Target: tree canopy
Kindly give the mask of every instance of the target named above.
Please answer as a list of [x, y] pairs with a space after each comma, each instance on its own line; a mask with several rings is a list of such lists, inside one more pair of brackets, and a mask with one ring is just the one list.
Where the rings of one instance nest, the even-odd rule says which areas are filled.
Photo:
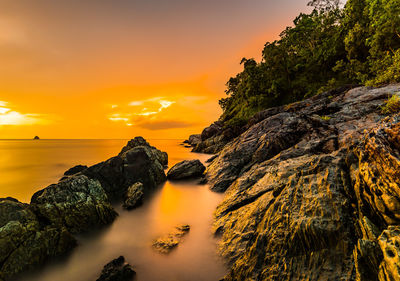
[[400, 0], [348, 0], [343, 8], [339, 8], [339, 0], [313, 0], [308, 4], [315, 8], [310, 14], [303, 13], [296, 17], [291, 27], [287, 27], [281, 34], [279, 40], [266, 43], [262, 52], [262, 59], [259, 63], [253, 59], [243, 58], [241, 62], [244, 70], [228, 80], [226, 92], [227, 96], [219, 101], [223, 114], [221, 118], [227, 126], [231, 125], [235, 126], [244, 124], [252, 115], [263, 109], [300, 100], [312, 95], [347, 84], [380, 85], [400, 81]]

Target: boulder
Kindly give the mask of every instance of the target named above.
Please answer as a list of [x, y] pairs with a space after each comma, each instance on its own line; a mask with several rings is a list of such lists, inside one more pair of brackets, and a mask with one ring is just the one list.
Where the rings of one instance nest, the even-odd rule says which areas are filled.
[[223, 125], [222, 122], [218, 121], [216, 121], [208, 127], [203, 130], [201, 134], [201, 140], [204, 141], [221, 133], [223, 129]]
[[192, 178], [196, 178], [202, 176], [206, 168], [205, 167], [200, 161], [201, 160], [186, 160], [176, 164], [169, 170], [167, 174], [167, 178], [171, 180], [176, 180]]
[[31, 207], [27, 204], [22, 203], [15, 199], [11, 198], [0, 198], [0, 280], [7, 280], [25, 271], [33, 269], [43, 264], [48, 260], [66, 253], [76, 246], [76, 240], [65, 227], [61, 226], [53, 225], [48, 220], [37, 215]]
[[142, 182], [144, 189], [144, 193], [155, 188], [166, 180], [166, 176], [164, 170], [164, 166], [168, 164], [168, 157], [167, 153], [161, 151], [151, 146], [141, 137], [136, 137], [127, 144], [117, 156], [111, 158], [106, 161], [90, 167], [82, 172], [87, 177], [98, 180], [109, 197], [119, 199], [123, 197], [130, 186], [137, 182]]
[[121, 256], [106, 264], [104, 267], [99, 278], [95, 280], [98, 281], [128, 281], [133, 280], [133, 278], [136, 274], [136, 273], [132, 267], [132, 266], [125, 262], [125, 257]]
[[143, 203], [144, 191], [143, 184], [139, 182], [138, 182], [129, 187], [126, 194], [125, 195], [123, 207], [129, 210], [135, 208], [139, 206]]
[[194, 146], [201, 142], [202, 141], [201, 136], [201, 134], [193, 134], [195, 135], [190, 135], [187, 143], [193, 146]]
[[31, 197], [31, 206], [41, 218], [55, 225], [64, 226], [72, 233], [78, 233], [91, 230], [95, 227], [99, 227], [111, 223], [117, 215], [110, 203], [107, 195], [98, 181], [89, 178], [83, 175], [75, 175], [57, 183], [49, 186], [44, 189], [37, 192]]

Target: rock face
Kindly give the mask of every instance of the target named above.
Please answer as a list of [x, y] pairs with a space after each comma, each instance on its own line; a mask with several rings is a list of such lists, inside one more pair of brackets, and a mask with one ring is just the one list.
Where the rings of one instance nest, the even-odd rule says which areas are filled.
[[202, 141], [201, 134], [193, 134], [195, 135], [190, 135], [188, 141], [189, 144], [193, 146], [195, 146]]
[[222, 236], [221, 253], [230, 263], [230, 271], [223, 280], [399, 280], [400, 206], [400, 116], [387, 117], [382, 115], [380, 107], [389, 96], [400, 92], [400, 85], [393, 85], [382, 88], [363, 88], [325, 93], [307, 100], [286, 106], [271, 109], [259, 113], [247, 130], [225, 147], [207, 168], [206, 175], [213, 190], [226, 192], [223, 202], [219, 205], [215, 214], [214, 231]]
[[67, 170], [64, 174], [64, 176], [67, 176], [74, 175], [88, 168], [88, 166], [84, 165], [77, 165]]
[[133, 280], [133, 278], [136, 274], [136, 273], [130, 265], [125, 262], [125, 258], [123, 256], [119, 256], [121, 257], [116, 258], [106, 265], [104, 267], [101, 273], [101, 276], [95, 281], [128, 281]]
[[6, 280], [24, 271], [33, 269], [48, 260], [67, 252], [76, 245], [76, 241], [64, 226], [60, 227], [53, 225], [46, 220], [37, 215], [28, 204], [24, 204], [12, 198], [0, 198], [0, 280]]
[[143, 203], [144, 193], [143, 183], [138, 182], [129, 187], [126, 194], [125, 195], [123, 207], [129, 210], [135, 208], [139, 206]]
[[194, 178], [202, 176], [206, 168], [205, 167], [200, 161], [201, 160], [186, 160], [176, 164], [169, 170], [167, 174], [167, 178], [171, 180], [176, 180]]

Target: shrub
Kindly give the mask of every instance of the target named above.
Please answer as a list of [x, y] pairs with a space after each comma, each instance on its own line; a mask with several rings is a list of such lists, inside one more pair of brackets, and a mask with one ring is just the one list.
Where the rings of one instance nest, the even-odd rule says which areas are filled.
[[385, 114], [389, 114], [396, 113], [400, 111], [400, 98], [396, 93], [389, 98], [381, 108], [382, 108], [382, 113]]

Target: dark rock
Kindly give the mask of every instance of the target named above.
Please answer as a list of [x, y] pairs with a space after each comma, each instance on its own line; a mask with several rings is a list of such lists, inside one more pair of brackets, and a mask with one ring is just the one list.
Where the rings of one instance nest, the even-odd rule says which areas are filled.
[[36, 136], [32, 139], [37, 140], [41, 139], [38, 137], [40, 136]]
[[143, 183], [138, 182], [129, 187], [126, 194], [125, 195], [123, 207], [129, 210], [135, 208], [139, 206], [143, 203], [144, 193]]
[[167, 178], [171, 180], [178, 180], [183, 179], [194, 178], [202, 176], [206, 168], [205, 167], [199, 160], [186, 160], [176, 164], [169, 170], [167, 174]]
[[199, 180], [198, 184], [201, 185], [203, 185], [208, 183], [207, 179], [204, 177], [203, 177]]
[[52, 225], [46, 220], [37, 215], [29, 205], [21, 203], [15, 199], [9, 198], [0, 199], [0, 280], [6, 280], [24, 271], [31, 270], [43, 264], [48, 260], [66, 253], [76, 246], [76, 241], [65, 227]]
[[189, 145], [184, 145], [185, 148], [191, 148], [193, 146]]
[[201, 134], [201, 140], [204, 141], [208, 139], [217, 135], [222, 132], [223, 128], [223, 126], [222, 122], [216, 121], [208, 127], [203, 130]]
[[182, 225], [176, 226], [174, 231], [163, 237], [159, 238], [153, 242], [153, 248], [160, 253], [164, 254], [168, 254], [169, 253], [179, 245], [183, 238], [190, 230], [190, 226], [186, 224]]
[[77, 175], [68, 178], [56, 184], [53, 184], [44, 189], [37, 192], [32, 196], [31, 202], [31, 206], [40, 217], [45, 219], [53, 224], [60, 226], [64, 226], [73, 233], [78, 233], [90, 230], [97, 227], [111, 223], [117, 215], [110, 203], [108, 198], [100, 183], [96, 180], [90, 179], [83, 175]]
[[188, 140], [187, 143], [193, 146], [194, 146], [201, 142], [202, 141], [201, 136], [200, 134], [193, 134], [195, 135], [190, 135]]
[[206, 175], [212, 190], [227, 191], [223, 202], [219, 205], [215, 214], [214, 232], [221, 235], [221, 254], [229, 261], [230, 270], [223, 280], [399, 280], [400, 222], [400, 116], [384, 117], [381, 113], [380, 107], [390, 95], [400, 92], [400, 85], [392, 85], [380, 88], [356, 88], [349, 91], [325, 93], [294, 104], [270, 109], [259, 114], [248, 129], [235, 139], [228, 143], [207, 168]]
[[130, 265], [125, 262], [125, 258], [123, 256], [119, 256], [121, 257], [116, 258], [106, 265], [104, 267], [99, 278], [95, 281], [128, 281], [133, 280], [133, 278], [136, 274], [136, 273]]
[[119, 198], [123, 197], [129, 187], [136, 182], [141, 182], [144, 187], [144, 192], [153, 189], [166, 180], [166, 176], [164, 170], [164, 166], [168, 164], [168, 157], [167, 153], [161, 151], [151, 146], [141, 137], [138, 137], [128, 142], [127, 146], [123, 148], [119, 155], [108, 160], [90, 167], [82, 172], [87, 177], [98, 180], [110, 198]]
[[67, 170], [64, 174], [64, 176], [67, 176], [74, 175], [88, 168], [88, 166], [84, 165], [77, 165]]

